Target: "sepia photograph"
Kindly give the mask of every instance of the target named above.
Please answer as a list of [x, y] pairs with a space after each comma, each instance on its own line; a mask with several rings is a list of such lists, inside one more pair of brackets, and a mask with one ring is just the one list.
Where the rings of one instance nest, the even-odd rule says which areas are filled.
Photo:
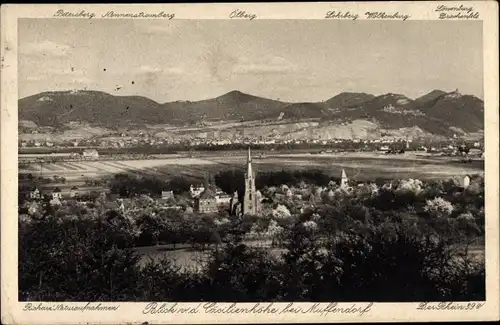
[[208, 313], [219, 303], [338, 303], [419, 303], [423, 310], [430, 303], [486, 302], [486, 250], [490, 230], [485, 219], [499, 217], [485, 213], [487, 177], [499, 177], [486, 172], [486, 144], [498, 144], [485, 136], [485, 58], [482, 19], [412, 20], [403, 10], [390, 15], [369, 12], [329, 11], [324, 19], [262, 19], [242, 6], [227, 13], [230, 19], [179, 19], [169, 11], [153, 10], [158, 19], [132, 19], [111, 8], [94, 17], [92, 10], [54, 10], [51, 18], [17, 18], [17, 135], [8, 140], [17, 150], [17, 191], [17, 240], [9, 249], [17, 249], [17, 299], [28, 311], [39, 302], [135, 302], [161, 313], [151, 302], [193, 303]]

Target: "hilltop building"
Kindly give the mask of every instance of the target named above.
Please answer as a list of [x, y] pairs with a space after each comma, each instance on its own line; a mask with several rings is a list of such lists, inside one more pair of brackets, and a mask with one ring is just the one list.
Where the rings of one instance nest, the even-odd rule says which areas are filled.
[[256, 192], [255, 181], [255, 174], [252, 168], [252, 161], [250, 148], [248, 148], [247, 168], [247, 172], [245, 174], [245, 191], [243, 203], [243, 214], [250, 214], [255, 215], [259, 212], [260, 208], [260, 202], [258, 196]]
[[342, 169], [341, 178], [340, 187], [343, 188], [347, 188], [348, 186], [348, 179], [344, 169]]

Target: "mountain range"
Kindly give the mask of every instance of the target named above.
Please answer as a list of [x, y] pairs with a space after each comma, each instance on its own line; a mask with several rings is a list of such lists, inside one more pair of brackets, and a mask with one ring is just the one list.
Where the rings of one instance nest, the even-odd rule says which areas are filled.
[[332, 125], [349, 123], [355, 120], [364, 120], [377, 124], [380, 129], [396, 129], [417, 127], [428, 133], [445, 136], [458, 132], [466, 133], [481, 132], [484, 127], [484, 104], [482, 100], [474, 96], [436, 90], [418, 98], [411, 99], [401, 94], [390, 93], [378, 96], [364, 93], [343, 92], [325, 101], [313, 102], [292, 103], [269, 99], [234, 91], [215, 98], [197, 101], [180, 101], [159, 103], [145, 97], [137, 96], [115, 96], [102, 91], [54, 91], [41, 93], [20, 99], [18, 103], [20, 121], [31, 121], [40, 126], [63, 127], [75, 121], [112, 129], [120, 127], [141, 127], [147, 125], [168, 124], [174, 126], [198, 125], [200, 121], [207, 122], [223, 121], [227, 122], [270, 121], [286, 121], [295, 122], [315, 120]]

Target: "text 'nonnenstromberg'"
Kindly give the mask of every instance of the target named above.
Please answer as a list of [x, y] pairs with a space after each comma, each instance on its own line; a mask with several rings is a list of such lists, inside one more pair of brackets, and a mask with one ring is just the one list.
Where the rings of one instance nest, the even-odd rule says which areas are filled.
[[[107, 12], [99, 16], [102, 18], [126, 18], [149, 19], [166, 19], [170, 20], [175, 18], [175, 14], [162, 11], [155, 13], [138, 12], [132, 13], [127, 13], [111, 11], [107, 11]], [[59, 9], [53, 15], [53, 17], [66, 18], [76, 18], [91, 19], [96, 17], [96, 13], [83, 10], [72, 12]]]

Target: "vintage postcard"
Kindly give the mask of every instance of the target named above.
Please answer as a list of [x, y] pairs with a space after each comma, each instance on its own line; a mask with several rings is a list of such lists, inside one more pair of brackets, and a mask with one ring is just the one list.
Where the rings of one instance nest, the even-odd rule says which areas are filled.
[[499, 152], [498, 3], [494, 1], [432, 2], [260, 3], [141, 5], [6, 5], [1, 7], [1, 321], [6, 324], [155, 324], [440, 321], [499, 320]]

